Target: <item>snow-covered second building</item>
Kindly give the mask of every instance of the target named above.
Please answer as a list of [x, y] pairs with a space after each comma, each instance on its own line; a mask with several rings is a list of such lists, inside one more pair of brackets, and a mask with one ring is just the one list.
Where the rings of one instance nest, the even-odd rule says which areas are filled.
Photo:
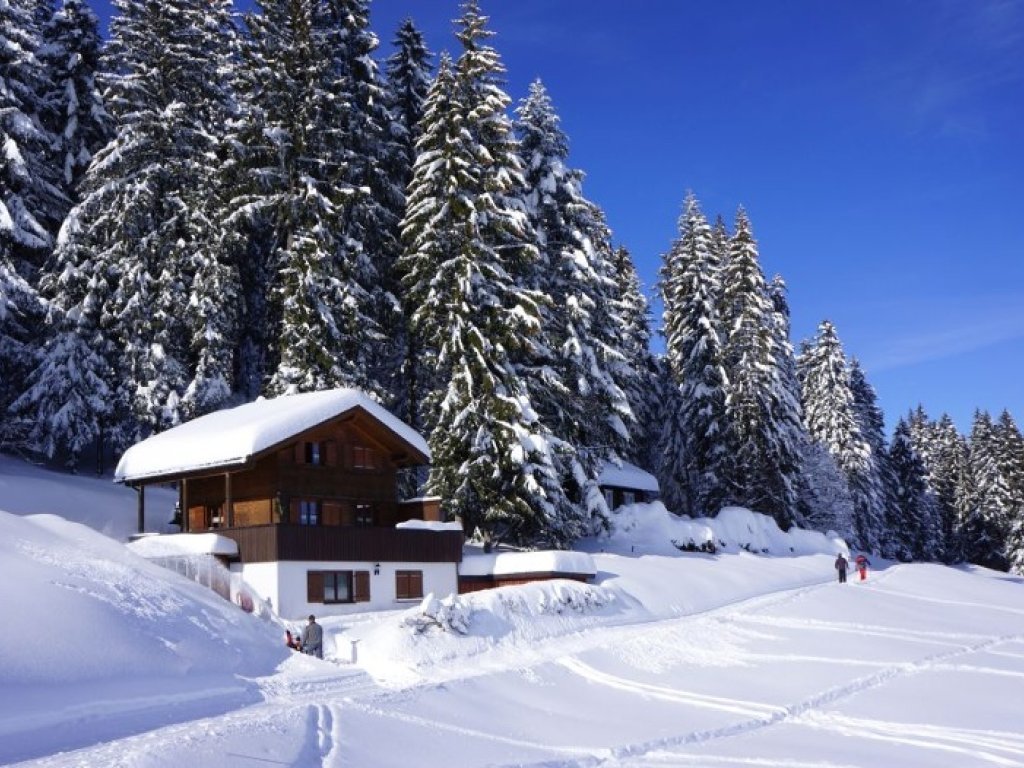
[[336, 614], [418, 600], [430, 592], [443, 595], [458, 592], [458, 564], [462, 558], [463, 535], [459, 523], [439, 523], [439, 499], [399, 499], [399, 472], [429, 463], [429, 449], [421, 436], [361, 392], [347, 388], [266, 399], [210, 414], [146, 439], [124, 453], [114, 479], [138, 490], [140, 532], [144, 529], [146, 485], [176, 483], [182, 532], [216, 532], [222, 557], [233, 541], [237, 554], [227, 556], [229, 568], [282, 616], [295, 618], [310, 614]]

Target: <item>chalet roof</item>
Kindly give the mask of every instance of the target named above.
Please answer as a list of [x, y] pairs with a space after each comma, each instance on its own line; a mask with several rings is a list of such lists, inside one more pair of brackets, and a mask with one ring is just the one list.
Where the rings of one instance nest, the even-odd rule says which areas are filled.
[[609, 462], [605, 462], [601, 472], [598, 477], [598, 485], [654, 492], [659, 492], [659, 485], [656, 477], [634, 465], [627, 462], [621, 462], [621, 467]]
[[244, 405], [211, 413], [150, 437], [129, 448], [121, 458], [114, 476], [115, 482], [131, 482], [182, 475], [201, 470], [245, 465], [252, 457], [293, 437], [354, 409], [362, 409], [429, 460], [430, 452], [423, 437], [358, 389], [335, 389], [258, 400]]

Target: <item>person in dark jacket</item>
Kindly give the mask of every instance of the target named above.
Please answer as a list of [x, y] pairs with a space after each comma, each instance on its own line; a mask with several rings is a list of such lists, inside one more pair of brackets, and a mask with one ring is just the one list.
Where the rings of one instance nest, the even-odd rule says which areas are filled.
[[321, 625], [317, 624], [314, 615], [310, 615], [308, 619], [308, 624], [303, 630], [301, 642], [303, 651], [307, 654], [317, 656], [315, 657], [323, 659], [322, 646], [323, 633]]
[[848, 562], [842, 553], [838, 553], [835, 563], [835, 567], [837, 571], [839, 583], [846, 583], [848, 566]]

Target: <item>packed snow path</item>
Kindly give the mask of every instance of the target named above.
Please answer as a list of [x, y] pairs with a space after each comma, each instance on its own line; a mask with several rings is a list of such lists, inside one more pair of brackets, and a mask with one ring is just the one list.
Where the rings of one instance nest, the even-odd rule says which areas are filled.
[[1014, 580], [974, 575], [934, 566], [897, 566], [872, 575], [866, 583], [824, 583], [775, 592], [686, 617], [590, 629], [546, 641], [496, 647], [492, 653], [420, 666], [418, 683], [385, 689], [359, 670], [295, 657], [275, 675], [258, 681], [266, 700], [223, 716], [179, 724], [83, 750], [30, 762], [39, 766], [328, 766], [616, 766], [667, 765], [816, 767], [900, 765], [915, 766], [1024, 766], [1024, 586]]

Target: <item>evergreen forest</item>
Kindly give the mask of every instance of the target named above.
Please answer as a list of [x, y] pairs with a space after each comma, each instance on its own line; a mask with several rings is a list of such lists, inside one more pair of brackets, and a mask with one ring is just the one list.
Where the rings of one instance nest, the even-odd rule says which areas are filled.
[[[1024, 437], [1010, 413], [977, 412], [969, 435], [918, 408], [900, 417], [890, 435], [864, 369], [827, 319], [796, 351], [791, 341], [786, 284], [763, 273], [752, 221], [742, 208], [727, 218], [706, 215], [694, 193], [685, 194], [675, 240], [667, 244], [655, 290], [664, 312], [656, 319], [627, 248], [615, 242], [603, 209], [586, 196], [555, 106], [540, 80], [515, 104], [504, 88], [504, 66], [478, 0], [462, 4], [448, 52], [433, 53], [412, 19], [393, 31], [386, 58], [369, 20], [370, 0], [255, 0], [253, 11], [240, 15], [231, 0], [113, 0], [115, 13], [105, 40], [86, 0], [8, 0], [0, 3], [0, 413], [0, 450], [92, 471], [136, 441], [206, 413], [263, 397], [345, 386], [362, 389], [427, 437], [434, 461], [420, 491], [441, 496], [444, 512], [484, 539], [529, 547], [563, 547], [608, 525], [610, 514], [596, 479], [607, 462], [630, 462], [657, 476], [666, 508], [677, 514], [712, 517], [725, 505], [745, 506], [773, 517], [781, 525], [835, 531], [858, 549], [905, 561], [968, 562], [1024, 574]], [[652, 333], [663, 336], [664, 353], [652, 353]]]

